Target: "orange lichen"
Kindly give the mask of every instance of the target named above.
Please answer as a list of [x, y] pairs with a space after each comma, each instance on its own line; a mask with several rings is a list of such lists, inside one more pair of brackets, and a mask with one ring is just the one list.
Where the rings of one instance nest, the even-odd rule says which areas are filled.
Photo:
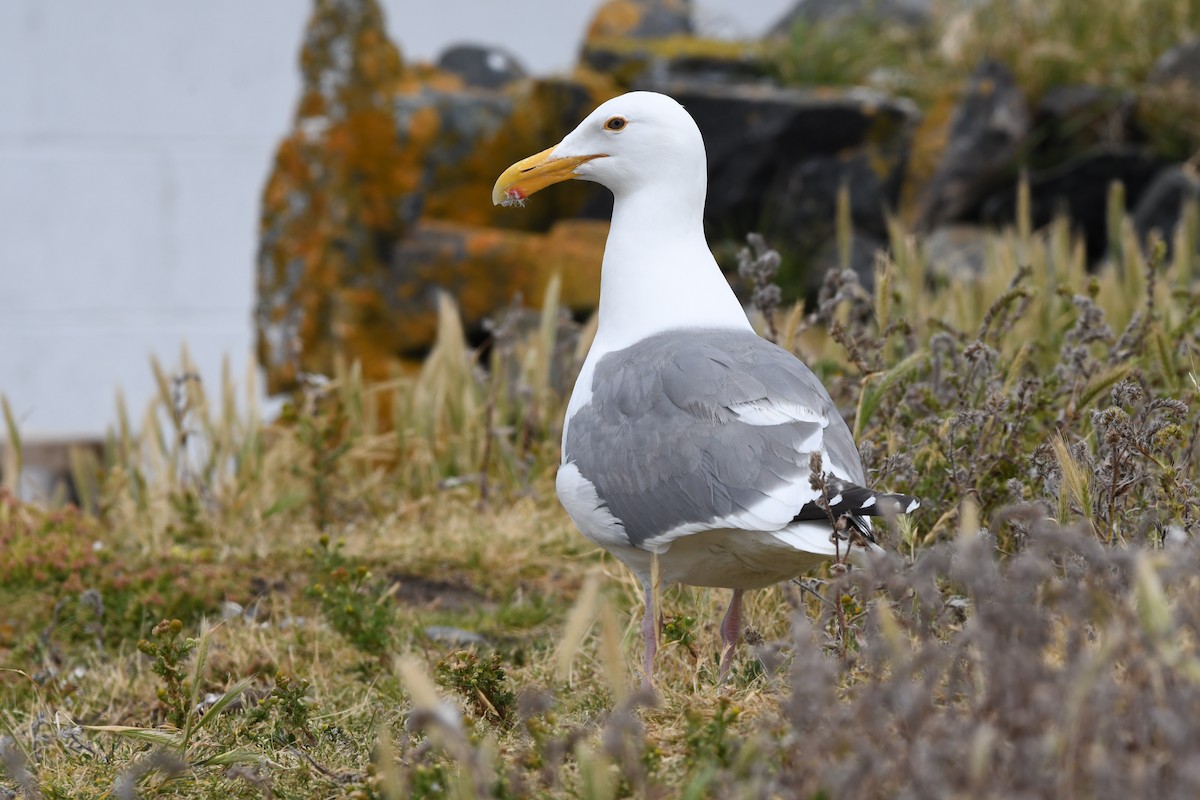
[[589, 197], [589, 187], [578, 185], [557, 186], [552, 199], [533, 204], [519, 213], [493, 206], [490, 199], [491, 189], [496, 177], [512, 163], [555, 144], [592, 108], [620, 93], [620, 88], [609, 79], [563, 81], [559, 79], [527, 81], [510, 90], [508, 95], [513, 111], [486, 139], [473, 143], [466, 156], [436, 170], [424, 198], [424, 214], [430, 218], [458, 221], [474, 225], [526, 230], [545, 230], [556, 220], [577, 214]]
[[900, 218], [910, 225], [915, 223], [919, 213], [920, 193], [930, 180], [947, 145], [951, 120], [958, 98], [958, 88], [948, 86], [923, 116], [913, 136], [906, 168], [906, 178], [902, 188], [900, 203]]
[[508, 165], [561, 139], [591, 108], [621, 91], [610, 78], [593, 74], [575, 79], [527, 80], [489, 97], [463, 96], [461, 79], [425, 65], [406, 67], [385, 33], [376, 0], [353, 4], [319, 1], [300, 56], [305, 83], [293, 133], [280, 144], [263, 196], [262, 243], [259, 258], [258, 348], [273, 392], [293, 387], [300, 371], [330, 374], [336, 362], [360, 362], [366, 378], [385, 378], [432, 343], [436, 331], [435, 290], [446, 290], [458, 301], [466, 326], [478, 329], [483, 318], [508, 305], [516, 294], [536, 305], [551, 274], [562, 272], [566, 302], [582, 310], [596, 303], [605, 224], [555, 222], [578, 213], [597, 189], [579, 184], [563, 186], [522, 212], [493, 208], [489, 195], [496, 176]]
[[631, 0], [610, 0], [599, 9], [593, 18], [586, 35], [588, 40], [604, 37], [619, 37], [627, 35], [636, 30], [642, 19], [642, 8], [640, 4]]
[[268, 368], [269, 390], [276, 391], [293, 383], [299, 370], [329, 371], [334, 355], [357, 348], [357, 313], [337, 289], [348, 284], [368, 285], [386, 270], [386, 241], [402, 237], [406, 226], [395, 199], [417, 188], [417, 165], [396, 139], [397, 122], [389, 100], [404, 72], [399, 53], [383, 33], [382, 17], [375, 0], [351, 6], [320, 0], [310, 21], [300, 62], [305, 83], [297, 114], [297, 129], [280, 146], [263, 197], [263, 231], [268, 234], [259, 257], [259, 355]]

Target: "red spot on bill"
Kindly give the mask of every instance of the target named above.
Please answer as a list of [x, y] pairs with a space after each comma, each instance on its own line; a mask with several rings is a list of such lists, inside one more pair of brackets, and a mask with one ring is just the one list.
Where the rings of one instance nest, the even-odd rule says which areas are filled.
[[517, 206], [518, 207], [524, 207], [526, 196], [518, 189], [514, 187], [507, 190], [504, 199], [501, 203], [502, 206], [507, 207]]

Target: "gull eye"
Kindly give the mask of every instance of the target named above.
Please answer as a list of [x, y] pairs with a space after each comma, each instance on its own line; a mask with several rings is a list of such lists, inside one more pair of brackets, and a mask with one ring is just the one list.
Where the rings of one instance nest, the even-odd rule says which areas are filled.
[[607, 120], [604, 126], [607, 130], [614, 131], [620, 131], [626, 126], [627, 121], [624, 117], [618, 116], [614, 116]]

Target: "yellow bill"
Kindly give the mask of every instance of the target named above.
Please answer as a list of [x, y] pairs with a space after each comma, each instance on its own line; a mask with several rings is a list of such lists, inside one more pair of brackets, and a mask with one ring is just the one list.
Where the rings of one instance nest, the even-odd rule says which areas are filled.
[[523, 205], [525, 199], [534, 193], [548, 186], [575, 177], [575, 170], [580, 164], [603, 156], [603, 154], [555, 157], [554, 153], [556, 146], [524, 159], [512, 165], [501, 174], [493, 189], [492, 196], [493, 203], [497, 205]]

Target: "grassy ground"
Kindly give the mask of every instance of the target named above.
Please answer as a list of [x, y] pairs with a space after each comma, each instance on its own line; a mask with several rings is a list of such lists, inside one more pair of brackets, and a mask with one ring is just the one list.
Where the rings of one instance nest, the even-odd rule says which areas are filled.
[[419, 373], [364, 387], [350, 367], [330, 381], [314, 376], [277, 421], [237, 412], [232, 378], [219, 388], [158, 369], [162, 391], [140, 419], [119, 418], [102, 464], [79, 453], [74, 468], [85, 511], [0, 502], [0, 797], [581, 797], [1104, 796], [1195, 795], [1200, 692], [1197, 468], [1197, 217], [1192, 209], [1169, 259], [1160, 246], [1143, 255], [1124, 220], [1114, 214], [1114, 258], [1093, 276], [1066, 225], [1003, 232], [990, 239], [988, 272], [976, 282], [951, 285], [928, 277], [921, 244], [898, 227], [872, 296], [843, 274], [830, 276], [817, 311], [777, 310], [771, 320], [776, 336], [812, 364], [847, 413], [877, 484], [922, 495], [925, 507], [912, 522], [883, 532], [892, 558], [865, 572], [824, 571], [804, 583], [752, 593], [746, 612], [753, 629], [726, 686], [715, 686], [722, 591], [668, 588], [656, 697], [637, 693], [639, 590], [632, 578], [575, 532], [552, 495], [563, 396], [589, 332], [561, 318], [552, 300], [541, 314], [507, 313], [486, 355], [467, 349], [450, 303], [443, 304], [440, 342]]

